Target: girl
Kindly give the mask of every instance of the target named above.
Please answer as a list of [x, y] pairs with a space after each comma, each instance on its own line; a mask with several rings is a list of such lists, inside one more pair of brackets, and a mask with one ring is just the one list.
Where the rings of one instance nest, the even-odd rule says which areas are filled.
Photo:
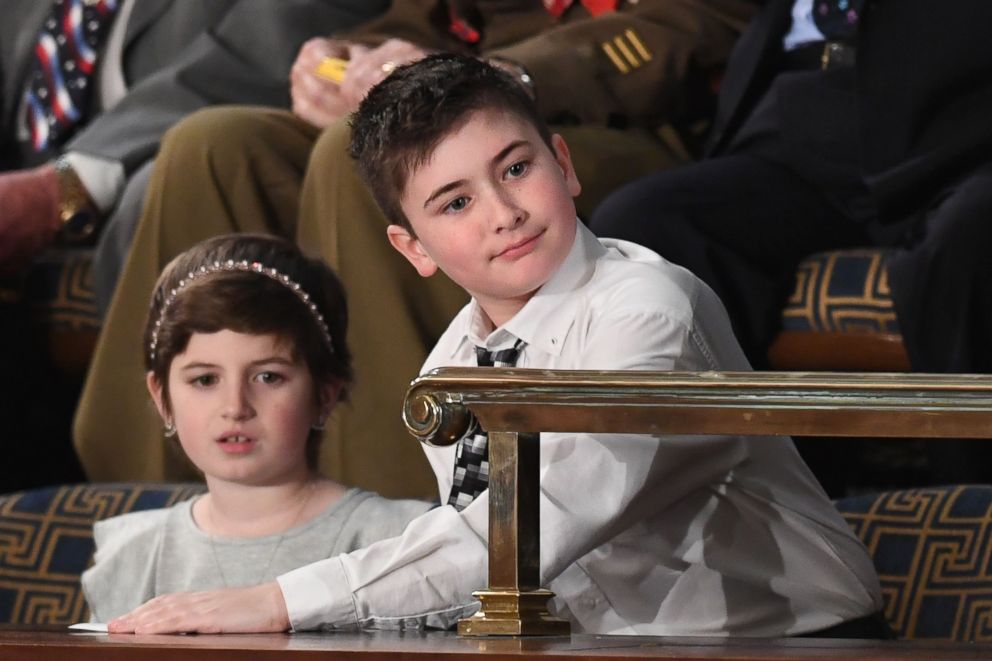
[[326, 263], [305, 257], [292, 243], [273, 237], [241, 234], [218, 237], [202, 242], [170, 262], [157, 282], [146, 323], [144, 348], [148, 390], [163, 420], [166, 436], [175, 437], [187, 457], [205, 477], [207, 494], [165, 509], [130, 513], [95, 524], [96, 561], [81, 579], [94, 621], [108, 621], [163, 593], [259, 584], [295, 568], [399, 534], [408, 522], [431, 507], [420, 501], [395, 501], [335, 483], [315, 471], [321, 428], [353, 378], [345, 339], [347, 315], [343, 288]]

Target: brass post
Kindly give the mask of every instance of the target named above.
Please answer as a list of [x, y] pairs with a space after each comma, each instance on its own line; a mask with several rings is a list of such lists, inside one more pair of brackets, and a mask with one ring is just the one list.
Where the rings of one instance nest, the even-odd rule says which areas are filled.
[[458, 622], [459, 635], [472, 636], [505, 635], [568, 635], [571, 629], [568, 621], [551, 616], [547, 610], [547, 603], [554, 593], [540, 587], [540, 528], [539, 495], [540, 446], [538, 433], [492, 432], [489, 436], [489, 589], [473, 592], [483, 605], [476, 614]]

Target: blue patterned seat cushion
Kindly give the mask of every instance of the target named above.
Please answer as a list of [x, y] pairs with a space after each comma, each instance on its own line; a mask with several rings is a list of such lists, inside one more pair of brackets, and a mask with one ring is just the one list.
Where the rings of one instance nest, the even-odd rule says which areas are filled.
[[946, 639], [960, 641], [992, 641], [992, 486], [952, 486], [897, 491], [847, 498], [836, 502], [837, 507], [870, 552], [880, 578], [886, 618], [902, 639]]
[[790, 331], [900, 334], [889, 288], [886, 261], [891, 252], [880, 249], [858, 249], [817, 253], [803, 260], [797, 270], [794, 289], [783, 312], [783, 329]]
[[101, 323], [97, 307], [91, 272], [93, 248], [52, 248], [37, 260], [28, 274], [24, 293], [34, 309], [37, 321], [49, 329], [77, 331], [82, 330], [98, 331]]
[[89, 565], [93, 551], [92, 526], [95, 521], [122, 513], [168, 506], [202, 492], [204, 487], [198, 484], [149, 484], [125, 483], [63, 486], [40, 489], [0, 496], [0, 622], [27, 624], [65, 624], [88, 620], [89, 614], [79, 583], [80, 574]]
[[[869, 550], [879, 574], [887, 618], [901, 638], [992, 641], [992, 486], [956, 486], [897, 491], [842, 499], [835, 505]], [[0, 622], [27, 624], [65, 624], [89, 619], [88, 610], [79, 586], [79, 576], [90, 562], [93, 550], [92, 525], [97, 520], [127, 512], [168, 506], [204, 491], [201, 484], [137, 484], [127, 483], [51, 487], [0, 496]]]

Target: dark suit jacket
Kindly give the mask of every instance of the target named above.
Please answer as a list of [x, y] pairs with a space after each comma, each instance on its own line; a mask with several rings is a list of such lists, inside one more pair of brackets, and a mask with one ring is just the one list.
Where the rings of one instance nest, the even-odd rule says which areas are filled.
[[[929, 198], [935, 191], [969, 167], [992, 157], [992, 50], [989, 46], [989, 27], [992, 23], [992, 4], [983, 0], [948, 0], [938, 3], [927, 0], [868, 0], [864, 9], [857, 41], [856, 90], [859, 118], [823, 120], [840, 123], [859, 132], [863, 172], [884, 214], [895, 216]], [[709, 153], [717, 156], [725, 149], [774, 76], [782, 39], [790, 25], [792, 0], [770, 0], [739, 40], [730, 60], [721, 90]], [[822, 131], [841, 130], [838, 126], [820, 126]]]
[[[185, 115], [207, 105], [221, 103], [252, 103], [288, 107], [288, 70], [302, 42], [309, 37], [349, 28], [378, 14], [389, 2], [381, 0], [136, 0], [126, 31], [121, 63], [129, 92], [119, 104], [92, 118], [65, 148], [121, 162], [128, 173], [154, 155], [163, 132]], [[0, 30], [0, 170], [15, 166], [17, 158], [16, 119], [37, 33], [51, 5], [49, 0], [3, 0], [4, 17]]]

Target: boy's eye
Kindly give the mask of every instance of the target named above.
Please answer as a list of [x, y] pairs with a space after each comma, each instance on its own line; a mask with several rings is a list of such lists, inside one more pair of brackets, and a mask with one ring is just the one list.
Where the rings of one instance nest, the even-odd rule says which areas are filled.
[[515, 178], [523, 176], [528, 171], [529, 163], [525, 161], [519, 161], [509, 166], [506, 171], [507, 176], [511, 178]]
[[460, 196], [448, 203], [442, 208], [442, 212], [447, 213], [463, 211], [468, 205], [469, 199], [464, 196]]

